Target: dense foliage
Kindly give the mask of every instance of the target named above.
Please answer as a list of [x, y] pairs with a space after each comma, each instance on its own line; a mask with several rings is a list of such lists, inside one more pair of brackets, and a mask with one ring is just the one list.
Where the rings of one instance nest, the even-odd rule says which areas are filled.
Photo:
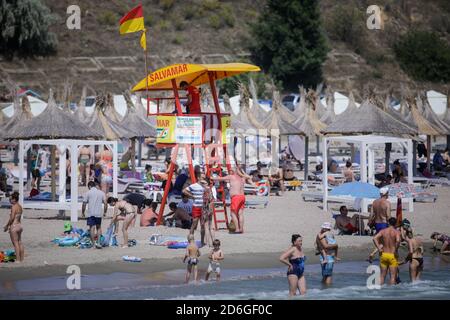
[[15, 54], [16, 56], [26, 57], [47, 56], [56, 53], [57, 47], [57, 39], [54, 33], [49, 32], [49, 26], [56, 20], [49, 10], [40, 0], [0, 0], [0, 53], [9, 59], [13, 58]]
[[318, 0], [268, 0], [258, 21], [252, 28], [253, 42], [251, 46], [252, 60], [278, 81], [282, 81], [283, 87], [296, 90], [299, 84], [309, 87], [315, 86], [322, 81], [322, 65], [325, 60], [328, 49], [322, 28]]
[[446, 82], [450, 81], [450, 45], [444, 40], [440, 39], [436, 33], [424, 31], [410, 31], [401, 37], [394, 47], [395, 54], [403, 70], [415, 80], [437, 82]]

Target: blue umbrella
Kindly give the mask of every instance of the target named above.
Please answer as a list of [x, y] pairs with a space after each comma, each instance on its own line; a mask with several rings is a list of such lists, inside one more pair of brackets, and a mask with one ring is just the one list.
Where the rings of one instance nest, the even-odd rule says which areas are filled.
[[349, 183], [345, 183], [331, 190], [330, 193], [331, 196], [351, 196], [357, 198], [380, 198], [380, 189], [371, 184], [367, 183], [359, 182], [351, 182]]

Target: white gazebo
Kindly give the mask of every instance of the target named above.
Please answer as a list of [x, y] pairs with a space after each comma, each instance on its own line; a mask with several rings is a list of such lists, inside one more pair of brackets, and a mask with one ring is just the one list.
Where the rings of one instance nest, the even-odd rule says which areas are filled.
[[[34, 140], [20, 140], [19, 143], [19, 191], [20, 197], [19, 201], [23, 208], [31, 209], [70, 210], [71, 214], [71, 221], [74, 222], [78, 221], [78, 211], [81, 207], [81, 203], [78, 202], [78, 165], [71, 165], [71, 175], [70, 198], [66, 200], [66, 170], [61, 168], [66, 168], [66, 152], [70, 150], [70, 159], [72, 164], [78, 164], [79, 148], [86, 145], [93, 146], [98, 145], [107, 147], [113, 154], [113, 196], [117, 198], [118, 174], [118, 156], [117, 141], [82, 140], [62, 139], [38, 139]], [[35, 144], [42, 145], [56, 146], [60, 154], [59, 161], [59, 190], [57, 190], [58, 198], [58, 202], [46, 201], [29, 201], [24, 199], [24, 155]]]
[[[367, 182], [373, 184], [375, 183], [375, 159], [373, 147], [375, 145], [383, 145], [386, 143], [397, 143], [403, 146], [407, 151], [408, 175], [408, 184], [413, 184], [413, 144], [411, 139], [384, 136], [370, 135], [357, 135], [353, 136], [325, 136], [323, 140], [323, 189], [324, 193], [323, 200], [323, 210], [327, 212], [328, 192], [328, 169], [327, 165], [328, 163], [327, 154], [328, 142], [335, 141], [349, 143], [359, 146], [360, 150], [360, 162], [361, 182]], [[412, 211], [412, 199], [409, 203], [409, 210]]]

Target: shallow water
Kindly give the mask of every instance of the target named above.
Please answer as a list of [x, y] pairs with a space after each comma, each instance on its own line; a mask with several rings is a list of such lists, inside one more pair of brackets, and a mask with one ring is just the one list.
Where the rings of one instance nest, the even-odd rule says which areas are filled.
[[[277, 268], [273, 269], [237, 269], [223, 270], [221, 283], [201, 281], [197, 284], [183, 284], [184, 274], [183, 269], [155, 273], [147, 275], [126, 273], [118, 273], [99, 275], [88, 275], [82, 276], [81, 284], [82, 290], [66, 290], [66, 283], [67, 277], [54, 277], [20, 281], [0, 284], [0, 299], [49, 299], [53, 300], [68, 299], [188, 299], [202, 300], [215, 299], [288, 299], [288, 291], [286, 273], [286, 268]], [[425, 258], [425, 268], [421, 281], [413, 284], [409, 282], [408, 266], [402, 266], [400, 274], [402, 283], [396, 286], [384, 286], [379, 290], [369, 290], [366, 285], [368, 275], [366, 271], [369, 263], [360, 261], [339, 263], [335, 265], [332, 287], [324, 288], [321, 284], [320, 266], [316, 264], [306, 266], [305, 274], [308, 290], [306, 296], [297, 299], [450, 299], [450, 265], [437, 258]], [[204, 278], [204, 273], [202, 269], [200, 275]]]

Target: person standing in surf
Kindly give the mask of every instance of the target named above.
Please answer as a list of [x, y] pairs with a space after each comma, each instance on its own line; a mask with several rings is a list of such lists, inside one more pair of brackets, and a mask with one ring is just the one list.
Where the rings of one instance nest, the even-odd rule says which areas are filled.
[[317, 248], [320, 253], [320, 260], [322, 271], [322, 283], [328, 285], [332, 284], [332, 279], [334, 263], [339, 260], [337, 256], [338, 250], [338, 246], [335, 239], [330, 233], [331, 229], [331, 223], [326, 222], [321, 225], [321, 230], [316, 237], [316, 244]]
[[288, 266], [287, 274], [289, 285], [289, 296], [295, 296], [299, 290], [301, 296], [306, 294], [306, 281], [304, 275], [304, 266], [306, 258], [302, 250], [302, 237], [298, 234], [294, 234], [291, 238], [292, 246], [280, 256], [280, 261]]

